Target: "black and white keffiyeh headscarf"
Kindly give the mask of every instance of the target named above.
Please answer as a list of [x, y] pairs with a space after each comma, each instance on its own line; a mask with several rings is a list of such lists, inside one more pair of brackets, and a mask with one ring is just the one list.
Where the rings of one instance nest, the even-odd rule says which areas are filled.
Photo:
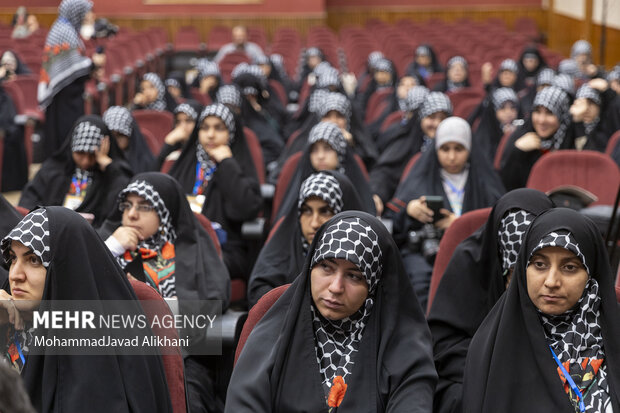
[[210, 76], [220, 76], [220, 72], [217, 63], [204, 58], [196, 60], [196, 68], [198, 72], [199, 79]]
[[236, 128], [235, 120], [233, 115], [229, 108], [223, 104], [219, 103], [209, 105], [202, 110], [199, 120], [200, 125], [204, 120], [204, 119], [210, 116], [214, 116], [217, 117], [223, 121], [227, 128], [230, 136], [229, 141], [229, 145], [231, 145], [235, 134]]
[[385, 57], [383, 53], [379, 51], [372, 51], [368, 56], [367, 60], [367, 64], [370, 69], [374, 70], [376, 69], [375, 65], [379, 60], [384, 58]]
[[37, 93], [38, 103], [44, 108], [48, 106], [56, 94], [74, 80], [89, 73], [93, 62], [87, 57], [82, 55], [81, 50], [85, 49], [79, 33], [82, 22], [86, 13], [92, 9], [93, 3], [87, 0], [63, 0], [58, 8], [59, 14], [57, 19], [52, 26], [47, 36], [45, 44], [42, 71], [46, 75], [41, 77]]
[[424, 45], [421, 45], [416, 48], [415, 55], [416, 57], [421, 56], [431, 56], [431, 51], [429, 47]]
[[518, 73], [518, 66], [516, 62], [512, 59], [506, 59], [501, 62], [501, 63], [499, 67], [498, 72], [506, 71], [506, 70], [510, 71], [514, 73]]
[[[599, 321], [601, 301], [598, 282], [591, 276], [588, 264], [573, 235], [568, 230], [556, 230], [543, 237], [537, 246], [533, 249], [532, 254], [545, 247], [559, 247], [569, 250], [579, 258], [588, 273], [589, 277], [582, 296], [574, 308], [561, 315], [548, 315], [539, 311], [539, 315], [546, 339], [562, 363], [569, 363], [568, 371], [580, 388], [592, 386], [587, 392], [583, 391], [585, 397], [584, 401], [587, 413], [600, 412], [607, 412], [611, 407], [609, 384], [607, 380], [607, 366], [605, 362], [598, 368], [598, 374], [593, 369], [591, 379], [586, 381], [588, 369], [592, 369], [592, 360], [605, 360], [605, 354], [601, 329]], [[578, 412], [580, 408], [571, 397], [574, 406]], [[584, 370], [582, 363], [587, 359], [589, 359]]]
[[347, 142], [338, 126], [331, 122], [320, 122], [311, 129], [308, 139], [308, 143], [310, 146], [317, 142], [322, 141], [326, 142], [333, 150], [337, 152], [340, 166], [342, 167], [347, 148]]
[[331, 70], [329, 69], [334, 69], [329, 62], [325, 61], [323, 61], [318, 64], [317, 64], [313, 70], [313, 73], [318, 77], [319, 77], [326, 71]]
[[386, 72], [390, 73], [392, 75], [394, 74], [394, 70], [392, 65], [390, 61], [389, 60], [385, 58], [381, 58], [376, 61], [374, 65], [375, 71], [379, 71]]
[[72, 152], [79, 152], [94, 153], [99, 148], [104, 137], [104, 133], [100, 127], [88, 121], [82, 121], [73, 129], [71, 148]]
[[565, 59], [561, 61], [560, 61], [558, 65], [558, 73], [561, 74], [565, 74], [573, 78], [579, 75], [579, 68], [575, 60], [571, 59]]
[[230, 105], [236, 108], [240, 108], [242, 104], [242, 99], [241, 94], [237, 87], [233, 85], [225, 85], [220, 87], [216, 93], [216, 98], [217, 102], [226, 105]]
[[165, 93], [166, 89], [160, 77], [156, 73], [149, 72], [144, 75], [142, 79], [143, 81], [147, 81], [153, 85], [153, 87], [157, 89], [158, 93], [157, 97], [155, 101], [148, 104], [145, 108], [152, 110], [162, 111], [166, 110]]
[[[124, 202], [129, 194], [134, 194], [143, 198], [153, 206], [159, 218], [160, 224], [156, 233], [151, 237], [145, 240], [141, 240], [138, 244], [138, 248], [144, 248], [160, 252], [163, 246], [168, 242], [173, 243], [176, 239], [176, 232], [172, 224], [171, 215], [160, 195], [151, 184], [143, 180], [137, 180], [132, 182], [118, 194], [119, 202]], [[124, 258], [120, 255], [119, 259]], [[125, 261], [122, 266], [126, 265]]]
[[535, 215], [524, 210], [512, 210], [507, 213], [501, 221], [498, 231], [498, 236], [499, 250], [502, 260], [502, 267], [504, 275], [515, 266], [525, 233], [534, 219]]
[[334, 376], [342, 376], [346, 382], [354, 367], [354, 356], [358, 349], [367, 322], [373, 309], [375, 293], [382, 274], [382, 253], [378, 241], [378, 236], [369, 226], [362, 223], [359, 218], [347, 218], [332, 224], [326, 229], [317, 245], [311, 260], [311, 268], [323, 260], [328, 259], [345, 259], [356, 265], [364, 275], [368, 288], [368, 295], [364, 303], [357, 312], [350, 316], [340, 320], [329, 320], [323, 317], [313, 304], [311, 306], [316, 354], [322, 379], [324, 392], [327, 397]]
[[453, 108], [451, 102], [448, 96], [441, 92], [430, 92], [426, 97], [419, 111], [420, 119], [422, 119], [431, 115], [438, 112], [445, 112], [448, 116], [452, 116]]
[[174, 109], [174, 113], [175, 115], [181, 113], [182, 113], [186, 115], [195, 122], [198, 116], [198, 115], [195, 109], [189, 104], [185, 103], [181, 103]]
[[324, 70], [316, 76], [318, 76], [316, 84], [316, 87], [320, 89], [326, 89], [330, 87], [336, 87], [340, 85], [339, 73], [337, 69], [331, 67]]
[[506, 102], [510, 102], [517, 106], [519, 101], [516, 92], [511, 88], [499, 88], [494, 90], [492, 94], [491, 98], [494, 108], [496, 111], [501, 108]]
[[407, 96], [404, 101], [404, 105], [401, 109], [405, 112], [411, 113], [417, 110], [425, 101], [430, 92], [429, 89], [424, 86], [414, 86], [408, 91]]
[[133, 118], [130, 112], [127, 108], [119, 106], [110, 106], [104, 113], [102, 118], [109, 130], [116, 132], [128, 137], [132, 136], [133, 126]]
[[534, 111], [539, 106], [543, 106], [553, 113], [559, 120], [560, 126], [551, 139], [543, 139], [540, 146], [544, 149], [559, 149], [564, 141], [567, 129], [570, 123], [569, 102], [569, 98], [565, 91], [558, 87], [554, 86], [550, 86], [540, 91], [535, 97], [533, 104]]
[[9, 253], [12, 241], [17, 241], [32, 250], [35, 255], [40, 259], [44, 267], [48, 268], [51, 261], [50, 239], [49, 224], [47, 213], [44, 208], [39, 208], [26, 215], [2, 240], [0, 245], [5, 262], [9, 262]]
[[322, 89], [317, 89], [309, 96], [308, 101], [308, 111], [311, 113], [317, 113], [320, 109], [324, 101], [330, 92], [326, 90]]
[[335, 111], [341, 114], [347, 119], [347, 124], [350, 120], [351, 116], [351, 104], [348, 98], [344, 95], [340, 93], [334, 92], [328, 92], [324, 97], [322, 102], [318, 108], [317, 115], [321, 118], [325, 117], [330, 111]]
[[607, 80], [610, 84], [613, 81], [620, 81], [620, 68], [616, 66], [616, 67], [607, 74]]
[[318, 172], [311, 175], [301, 184], [298, 200], [298, 210], [300, 210], [304, 202], [310, 197], [315, 196], [325, 201], [335, 215], [342, 211], [343, 205], [343, 194], [337, 179], [331, 175], [322, 172]]
[[571, 58], [573, 59], [577, 56], [581, 54], [585, 54], [590, 55], [592, 54], [592, 47], [590, 43], [588, 41], [584, 40], [577, 40], [573, 45], [571, 49]]
[[449, 59], [447, 63], [447, 67], [448, 69], [452, 67], [453, 65], [458, 63], [462, 65], [466, 70], [468, 69], [468, 65], [467, 61], [464, 57], [460, 56], [453, 56], [453, 57]]
[[[587, 99], [599, 106], [601, 105], [601, 97], [598, 91], [587, 84], [583, 84], [578, 90], [576, 94], [576, 99], [583, 98]], [[588, 123], [584, 122], [585, 132], [587, 136], [595, 129], [601, 119], [598, 117], [592, 121]]]
[[549, 68], [543, 68], [539, 73], [536, 80], [536, 85], [539, 86], [548, 86], [552, 84], [556, 74], [553, 69]]
[[165, 86], [168, 87], [174, 87], [180, 89], [181, 89], [181, 85], [179, 81], [177, 79], [173, 78], [167, 78], [165, 81]]
[[575, 91], [575, 87], [574, 78], [567, 74], [561, 73], [556, 75], [553, 80], [551, 84], [552, 85], [560, 88], [570, 95], [574, 95]]

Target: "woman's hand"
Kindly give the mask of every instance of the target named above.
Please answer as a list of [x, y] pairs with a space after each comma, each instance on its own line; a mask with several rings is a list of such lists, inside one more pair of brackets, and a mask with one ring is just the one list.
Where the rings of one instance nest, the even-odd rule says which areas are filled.
[[493, 80], [492, 78], [493, 66], [491, 62], [485, 62], [481, 67], [481, 77], [483, 84], [490, 84]]
[[171, 146], [173, 146], [179, 143], [186, 142], [189, 137], [186, 132], [184, 126], [180, 125], [176, 127], [170, 132], [166, 135], [165, 139], [165, 143]]
[[219, 164], [225, 159], [231, 158], [233, 155], [231, 150], [228, 145], [221, 145], [212, 149], [206, 150], [208, 154], [215, 162]]
[[146, 100], [145, 96], [141, 93], [136, 93], [133, 100], [134, 105], [140, 106], [144, 106], [146, 102]]
[[457, 216], [449, 210], [443, 208], [439, 210], [441, 211], [440, 212], [444, 217], [436, 222], [435, 225], [438, 229], [445, 230], [457, 219]]
[[609, 83], [604, 79], [600, 78], [596, 78], [589, 81], [588, 84], [590, 87], [600, 92], [604, 92], [608, 89], [609, 85]]
[[112, 235], [123, 247], [126, 250], [133, 251], [137, 249], [137, 244], [142, 238], [138, 230], [134, 228], [125, 226], [120, 226], [122, 227], [117, 228]]
[[523, 136], [516, 140], [515, 146], [522, 151], [527, 152], [533, 151], [541, 148], [541, 139], [535, 132], [530, 132], [523, 135]]
[[375, 204], [376, 210], [376, 216], [379, 217], [381, 216], [384, 208], [384, 205], [381, 199], [377, 194], [373, 194], [373, 200]]
[[588, 107], [587, 100], [586, 98], [577, 98], [571, 106], [569, 111], [571, 115], [574, 122], [582, 122]]
[[349, 146], [354, 146], [355, 143], [353, 139], [353, 135], [347, 130], [345, 129], [341, 129], [341, 131], [343, 135]]
[[433, 221], [433, 217], [434, 213], [431, 209], [427, 207], [426, 202], [426, 198], [427, 197], [423, 196], [418, 199], [415, 199], [409, 202], [406, 209], [407, 214], [411, 217], [423, 223], [429, 223]]
[[107, 135], [102, 139], [100, 147], [95, 150], [95, 157], [96, 161], [99, 166], [100, 170], [103, 172], [110, 163], [112, 163], [112, 159], [108, 156], [110, 148], [110, 139]]
[[23, 318], [21, 315], [14, 302], [14, 298], [7, 292], [3, 290], [0, 290], [0, 325], [3, 325], [7, 323], [13, 324], [16, 330], [23, 330], [24, 328]]

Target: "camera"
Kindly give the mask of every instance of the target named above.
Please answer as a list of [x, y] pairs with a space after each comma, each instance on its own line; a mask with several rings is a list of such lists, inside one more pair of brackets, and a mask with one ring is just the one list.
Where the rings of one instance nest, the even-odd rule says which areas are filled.
[[431, 264], [433, 264], [436, 256], [439, 249], [439, 245], [442, 234], [442, 231], [438, 229], [431, 224], [425, 224], [421, 229], [413, 231], [409, 231], [408, 236], [408, 245], [411, 251], [415, 253], [421, 253], [426, 260]]

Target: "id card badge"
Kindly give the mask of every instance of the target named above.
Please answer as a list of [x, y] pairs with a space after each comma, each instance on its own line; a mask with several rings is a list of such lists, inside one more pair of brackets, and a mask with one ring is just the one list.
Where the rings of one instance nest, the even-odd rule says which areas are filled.
[[63, 205], [65, 207], [70, 209], [75, 210], [81, 205], [84, 199], [84, 197], [83, 196], [71, 195], [66, 195]]
[[190, 205], [192, 211], [199, 214], [202, 213], [203, 206], [206, 198], [205, 195], [201, 194], [200, 195], [192, 196], [194, 195], [189, 195], [188, 194], [187, 199]]

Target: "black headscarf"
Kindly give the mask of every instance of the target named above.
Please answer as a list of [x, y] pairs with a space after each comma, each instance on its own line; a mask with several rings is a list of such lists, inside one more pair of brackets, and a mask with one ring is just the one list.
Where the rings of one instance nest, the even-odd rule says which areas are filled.
[[[528, 230], [518, 257], [511, 284], [482, 324], [472, 340], [467, 359], [464, 379], [463, 400], [464, 412], [512, 412], [532, 410], [539, 411], [574, 412], [575, 408], [564, 390], [563, 384], [558, 374], [558, 367], [550, 353], [549, 345], [555, 346], [555, 338], [547, 339], [544, 325], [546, 317], [537, 310], [528, 295], [526, 269], [533, 252], [550, 233], [569, 232], [578, 246], [577, 255], [585, 265], [590, 277], [582, 298], [575, 307], [559, 317], [568, 319], [558, 331], [575, 325], [583, 309], [582, 303], [589, 302], [591, 293], [597, 296], [598, 315], [591, 327], [600, 326], [606, 369], [606, 379], [609, 383], [611, 403], [614, 411], [620, 410], [620, 395], [617, 387], [620, 382], [620, 372], [617, 368], [620, 351], [620, 316], [614, 288], [614, 280], [603, 240], [597, 227], [592, 221], [573, 210], [559, 208], [549, 210], [536, 218]], [[584, 350], [593, 350], [591, 343], [586, 343]], [[564, 344], [567, 349], [570, 338], [566, 335]], [[596, 294], [592, 288], [593, 283], [599, 286]], [[570, 250], [571, 246], [559, 244]], [[561, 357], [556, 346], [556, 354]]]
[[[351, 374], [346, 376], [347, 390], [338, 412], [430, 411], [436, 376], [430, 357], [430, 339], [422, 311], [416, 299], [403, 267], [399, 252], [391, 237], [379, 220], [365, 213], [355, 211], [338, 214], [322, 226], [315, 236], [301, 274], [254, 328], [237, 362], [227, 394], [226, 412], [314, 411], [328, 412], [317, 355], [316, 343], [328, 343], [315, 335], [318, 330], [313, 324], [310, 276], [312, 264], [323, 256], [336, 256], [348, 259], [359, 267], [369, 284], [369, 298], [373, 301], [369, 316], [363, 320], [365, 325], [360, 341], [353, 345], [357, 349], [352, 356], [354, 364]], [[378, 239], [368, 249], [380, 252], [376, 286], [373, 292], [373, 265], [367, 265], [366, 254], [359, 251], [347, 257], [333, 253], [333, 243], [322, 242], [330, 238], [335, 242], [343, 236], [335, 231], [354, 224], [360, 228], [350, 235], [359, 238], [360, 232], [369, 234], [359, 241], [363, 247], [372, 238]], [[350, 250], [346, 242], [342, 251]]]
[[[33, 405], [38, 412], [61, 411], [81, 411], [87, 403], [91, 412], [172, 412], [163, 366], [160, 357], [136, 355], [124, 355], [104, 356], [37, 355], [29, 354], [21, 374]], [[22, 222], [33, 232], [35, 227], [44, 229], [43, 235], [36, 243], [23, 240], [20, 234], [28, 234], [18, 231], [9, 238], [24, 241], [42, 260], [47, 272], [42, 300], [136, 300], [136, 312], [141, 313], [140, 307], [129, 281], [101, 239], [90, 225], [76, 213], [66, 208], [53, 206], [31, 212]], [[50, 250], [42, 250], [46, 245]]]
[[[403, 243], [410, 228], [420, 226], [419, 222], [410, 217], [406, 212], [406, 205], [411, 201], [425, 195], [443, 195], [444, 208], [452, 211], [448, 198], [444, 190], [440, 173], [441, 166], [439, 162], [435, 148], [433, 147], [424, 152], [407, 176], [399, 185], [394, 195], [394, 199], [389, 202], [386, 216], [394, 219], [394, 237], [399, 244]], [[500, 180], [489, 161], [479, 148], [472, 146], [468, 162], [469, 170], [464, 190], [462, 213], [477, 209], [491, 206], [503, 195], [505, 191]]]
[[299, 189], [303, 181], [315, 171], [310, 160], [310, 154], [313, 143], [319, 140], [326, 140], [338, 154], [340, 172], [344, 173], [351, 181], [359, 194], [365, 210], [374, 213], [375, 209], [369, 184], [354, 156], [352, 149], [347, 144], [338, 127], [330, 122], [320, 122], [314, 126], [311, 132], [305, 149], [300, 159], [299, 164], [295, 173], [291, 179], [285, 196], [275, 216], [276, 220], [285, 215], [297, 201]]
[[[438, 91], [446, 93], [452, 91], [471, 86], [469, 79], [469, 70], [468, 63], [464, 57], [460, 56], [454, 56], [449, 59], [446, 65], [445, 72], [445, 79], [437, 84], [434, 89], [434, 91]], [[463, 65], [465, 70], [467, 73], [465, 80], [457, 84], [448, 79], [448, 71], [453, 65], [459, 63]]]
[[[81, 125], [88, 124], [93, 125], [102, 131], [103, 136], [109, 136], [109, 132], [102, 119], [95, 115], [87, 115], [78, 119], [63, 145], [55, 154], [44, 162], [34, 179], [27, 184], [23, 191], [19, 202], [20, 206], [31, 209], [39, 205], [62, 205], [69, 190], [72, 178], [76, 172], [76, 165], [72, 157], [73, 137], [74, 133]], [[92, 181], [89, 185], [84, 200], [76, 210], [78, 212], [91, 213], [95, 215], [93, 226], [98, 227], [112, 210], [116, 199], [116, 195], [128, 182], [132, 174], [131, 169], [117, 145], [115, 139], [110, 139], [110, 150], [108, 155], [113, 161], [102, 173], [97, 164], [92, 171]], [[84, 149], [98, 145], [93, 137], [81, 141], [78, 149]]]
[[[14, 226], [22, 219], [22, 215], [0, 194], [0, 238], [2, 238], [9, 233]], [[4, 267], [0, 266], [0, 285], [4, 284], [8, 277], [8, 273]]]
[[[303, 236], [299, 223], [299, 202], [291, 206], [278, 228], [262, 249], [252, 271], [249, 282], [248, 297], [250, 305], [254, 305], [263, 294], [276, 287], [293, 281], [301, 271], [308, 247]], [[338, 185], [331, 185], [323, 184], [323, 188], [318, 188], [326, 195], [320, 197], [324, 199], [338, 188], [341, 193], [341, 201], [342, 205], [340, 209], [333, 208], [335, 213], [347, 210], [365, 210], [356, 189], [346, 176], [336, 171], [323, 171], [312, 175], [303, 182], [306, 183], [328, 179], [332, 182], [336, 181]], [[303, 198], [303, 193], [300, 193], [299, 198]], [[317, 190], [308, 192], [314, 194]]]
[[[184, 191], [175, 179], [168, 175], [156, 172], [149, 172], [135, 175], [128, 186], [132, 192], [136, 184], [145, 183], [152, 187], [163, 202], [169, 214], [169, 223], [175, 234], [173, 243], [175, 247], [175, 281], [176, 295], [182, 300], [221, 300], [224, 312], [227, 307], [230, 295], [230, 282], [226, 268], [219, 257], [214, 244], [209, 235], [197, 221], [186, 200]], [[121, 225], [122, 214], [118, 208], [118, 203], [125, 198], [118, 197], [114, 212], [104, 223], [99, 232], [103, 239], [107, 238]]]
[[[439, 73], [443, 71], [443, 69], [439, 61], [433, 48], [430, 44], [422, 44], [415, 49], [414, 56], [414, 61], [410, 63], [406, 70], [406, 75], [418, 75], [428, 77], [433, 73]], [[431, 66], [432, 73], [426, 73], [425, 76], [420, 73], [420, 68], [419, 64], [415, 60], [419, 54], [427, 54], [431, 59], [430, 67]]]
[[129, 110], [123, 107], [116, 106], [112, 106], [105, 111], [102, 117], [108, 129], [126, 136], [129, 138], [129, 146], [126, 151], [125, 155], [134, 173], [146, 172], [155, 169], [155, 159], [141, 132], [140, 128], [135, 121]]
[[[439, 378], [435, 401], [436, 411], [443, 412], [455, 411], [456, 406], [460, 406], [465, 360], [471, 339], [485, 317], [505, 290], [505, 281], [499, 233], [502, 229], [504, 221], [512, 212], [526, 212], [535, 216], [552, 207], [553, 203], [544, 193], [531, 189], [517, 189], [501, 197], [495, 205], [486, 223], [472, 235], [457, 246], [439, 284], [428, 319], [434, 343], [434, 356]], [[509, 238], [516, 241], [522, 239], [517, 231], [522, 231], [528, 225], [516, 225], [508, 229]], [[519, 252], [517, 247], [505, 252], [509, 262]]]
[[0, 81], [0, 130], [4, 130], [3, 145], [4, 145], [1, 169], [2, 167], [2, 180], [0, 183], [0, 191], [4, 192], [16, 190], [21, 190], [28, 181], [28, 168], [24, 138], [24, 126], [16, 124], [15, 119], [17, 112], [15, 105], [10, 96], [6, 91]]
[[[535, 86], [537, 74], [544, 68], [547, 67], [547, 63], [535, 45], [525, 47], [517, 63], [519, 66], [517, 84], [527, 87]], [[534, 55], [538, 59], [539, 63], [537, 67], [532, 71], [526, 69], [523, 63], [524, 57], [529, 54]]]

